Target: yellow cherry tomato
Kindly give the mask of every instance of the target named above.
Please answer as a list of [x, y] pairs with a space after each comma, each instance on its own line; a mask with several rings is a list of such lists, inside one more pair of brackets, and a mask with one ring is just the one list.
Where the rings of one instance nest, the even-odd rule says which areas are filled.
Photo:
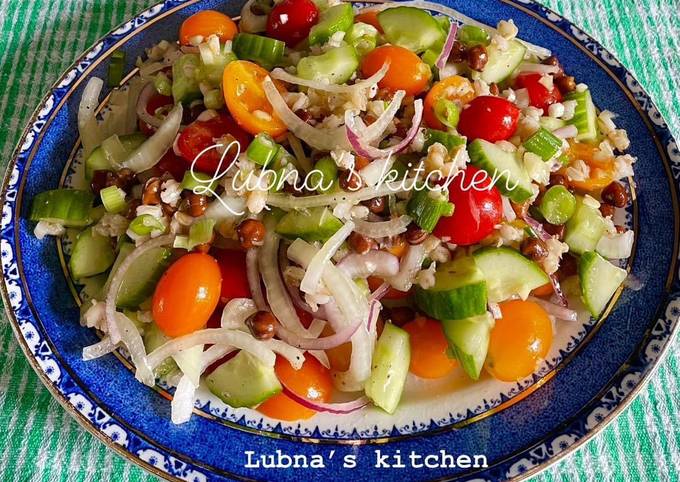
[[179, 38], [182, 45], [192, 45], [192, 39], [200, 38], [204, 39], [212, 35], [217, 35], [222, 42], [231, 41], [238, 32], [237, 24], [228, 16], [219, 12], [212, 10], [202, 10], [186, 19], [182, 24], [180, 28]]
[[393, 45], [384, 45], [373, 50], [364, 57], [361, 64], [361, 72], [364, 77], [369, 77], [379, 71], [385, 63], [389, 63], [388, 71], [382, 80], [378, 83], [379, 87], [387, 89], [391, 91], [404, 90], [407, 95], [417, 95], [425, 90], [432, 75], [430, 67], [419, 58], [416, 54], [405, 48]]
[[419, 317], [403, 326], [404, 330], [408, 332], [410, 336], [411, 354], [410, 371], [418, 377], [431, 379], [438, 378], [448, 375], [457, 365], [456, 361], [447, 356], [448, 344], [440, 322], [424, 317]]
[[426, 124], [433, 129], [446, 130], [446, 128], [438, 119], [435, 114], [435, 106], [438, 100], [443, 99], [454, 101], [458, 101], [464, 105], [470, 102], [475, 96], [475, 91], [471, 82], [467, 79], [463, 77], [455, 75], [444, 79], [434, 84], [425, 97], [423, 118]]

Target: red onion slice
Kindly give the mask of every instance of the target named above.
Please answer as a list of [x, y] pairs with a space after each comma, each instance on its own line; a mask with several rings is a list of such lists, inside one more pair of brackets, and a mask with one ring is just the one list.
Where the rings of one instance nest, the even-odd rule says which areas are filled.
[[550, 281], [554, 291], [554, 298], [561, 306], [566, 307], [568, 306], [568, 301], [562, 290], [559, 280], [555, 274], [549, 275]]
[[372, 297], [369, 308], [369, 313], [367, 321], [367, 331], [371, 331], [372, 327], [377, 324], [378, 319], [381, 307], [380, 302], [376, 299]]
[[574, 310], [552, 303], [543, 299], [534, 297], [533, 296], [528, 299], [538, 304], [549, 314], [559, 319], [567, 321], [577, 321], [578, 317], [578, 313]]
[[362, 319], [332, 335], [320, 338], [309, 338], [301, 337], [281, 325], [276, 326], [276, 333], [279, 338], [290, 345], [303, 350], [326, 350], [334, 348], [348, 342], [361, 325], [363, 320]]
[[269, 311], [267, 304], [264, 298], [261, 286], [258, 264], [258, 248], [252, 248], [247, 250], [246, 259], [247, 278], [252, 298], [258, 310], [263, 311]]
[[422, 99], [417, 99], [414, 103], [415, 112], [412, 120], [412, 124], [404, 139], [396, 145], [381, 149], [368, 145], [359, 133], [356, 128], [355, 118], [351, 111], [346, 111], [345, 118], [345, 123], [347, 138], [355, 152], [361, 156], [366, 157], [370, 159], [385, 158], [399, 153], [408, 147], [415, 137], [418, 131], [422, 119], [423, 109]]
[[439, 69], [443, 69], [449, 57], [455, 41], [458, 27], [457, 24], [452, 22], [444, 45], [440, 54], [435, 63], [435, 66]]
[[536, 220], [526, 213], [522, 214], [522, 218], [530, 227], [538, 237], [540, 240], [545, 241], [552, 239], [552, 236], [546, 232], [541, 223]]
[[371, 293], [370, 298], [372, 300], [378, 301], [382, 299], [387, 293], [388, 292], [390, 287], [389, 283], [385, 282], [384, 281], [377, 289]]
[[283, 392], [293, 400], [307, 408], [317, 411], [338, 414], [347, 414], [358, 410], [368, 405], [370, 402], [368, 398], [364, 396], [350, 402], [332, 403], [326, 403], [313, 401], [299, 395], [289, 388], [285, 383], [281, 382], [283, 387]]
[[157, 128], [162, 124], [163, 120], [156, 117], [148, 113], [147, 108], [148, 103], [156, 92], [153, 82], [148, 82], [140, 93], [136, 106], [137, 116], [145, 123]]

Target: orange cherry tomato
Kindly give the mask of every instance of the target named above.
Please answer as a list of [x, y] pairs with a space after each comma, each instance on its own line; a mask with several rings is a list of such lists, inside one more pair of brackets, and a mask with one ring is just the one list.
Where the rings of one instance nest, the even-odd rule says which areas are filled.
[[[333, 385], [330, 373], [318, 360], [311, 356], [306, 356], [306, 360], [300, 370], [295, 370], [285, 358], [277, 357], [275, 368], [277, 377], [291, 390], [297, 394], [305, 397], [310, 400], [318, 402], [329, 402], [332, 395]], [[283, 393], [279, 393], [262, 403], [256, 410], [272, 418], [289, 421], [307, 419], [313, 416], [317, 411], [304, 407]]]
[[553, 289], [552, 283], [549, 282], [531, 291], [531, 294], [534, 296], [542, 297], [551, 295], [552, 294], [554, 290]]
[[[267, 70], [249, 61], [238, 60], [228, 63], [223, 74], [223, 89], [226, 105], [232, 116], [243, 129], [253, 135], [264, 132], [276, 138], [286, 132], [286, 125], [278, 118], [267, 98], [262, 83], [269, 74]], [[274, 81], [279, 91], [285, 91], [279, 82]]]
[[[326, 351], [331, 369], [337, 371], [346, 371], [349, 367], [352, 349], [350, 341], [334, 348], [327, 350]], [[321, 336], [331, 336], [336, 332], [327, 324], [322, 331]]]
[[389, 247], [385, 248], [388, 252], [399, 258], [401, 258], [406, 252], [408, 245], [403, 237], [398, 236], [391, 239], [391, 243]]
[[378, 32], [383, 33], [382, 28], [378, 20], [378, 10], [365, 10], [356, 15], [354, 19], [355, 23], [362, 23], [371, 25], [376, 28]]
[[[394, 288], [390, 287], [387, 292], [382, 298], [389, 299], [402, 299], [408, 297], [410, 293], [406, 291], [401, 291]], [[367, 279], [370, 291], [374, 291], [377, 289], [383, 284], [384, 280], [377, 277], [371, 276]]]
[[392, 45], [384, 45], [373, 50], [364, 57], [361, 64], [361, 72], [364, 77], [368, 77], [380, 70], [385, 63], [389, 61], [389, 68], [385, 76], [379, 83], [379, 87], [387, 89], [391, 91], [404, 90], [407, 95], [417, 95], [425, 90], [432, 75], [430, 67], [419, 58], [416, 54], [405, 48]]
[[491, 332], [488, 352], [485, 366], [488, 372], [497, 379], [504, 381], [517, 381], [531, 374], [536, 368], [539, 361], [546, 356], [551, 346], [553, 334], [551, 321], [544, 309], [534, 302], [517, 300], [500, 303], [502, 318], [497, 320]]
[[469, 103], [475, 96], [475, 91], [471, 82], [467, 79], [463, 77], [455, 75], [435, 83], [425, 97], [423, 118], [426, 124], [433, 129], [446, 130], [445, 126], [438, 120], [435, 114], [435, 108], [436, 102], [440, 99], [445, 99], [453, 101], [458, 101], [463, 105]]
[[238, 28], [235, 22], [229, 16], [213, 10], [202, 10], [191, 16], [184, 21], [180, 28], [179, 38], [182, 45], [192, 45], [191, 39], [199, 36], [205, 38], [213, 34], [218, 36], [221, 42], [225, 42], [233, 39], [238, 32]]
[[222, 280], [220, 268], [217, 262], [212, 256], [202, 253], [191, 253], [181, 257], [170, 266], [163, 275], [156, 287], [152, 302], [152, 315], [159, 328], [167, 335], [173, 337], [181, 336], [192, 332], [205, 326], [211, 315], [219, 302]]
[[450, 373], [457, 365], [456, 361], [447, 356], [448, 344], [441, 325], [438, 321], [423, 317], [419, 317], [405, 325], [402, 328], [409, 333], [410, 337], [411, 356], [410, 371], [418, 377], [431, 379], [443, 377]]
[[613, 157], [608, 157], [603, 159], [595, 156], [600, 150], [598, 146], [585, 143], [572, 141], [566, 154], [571, 163], [582, 159], [590, 168], [590, 178], [583, 180], [570, 180], [570, 184], [575, 188], [581, 191], [588, 192], [596, 191], [604, 188], [614, 180], [614, 173], [615, 167]]

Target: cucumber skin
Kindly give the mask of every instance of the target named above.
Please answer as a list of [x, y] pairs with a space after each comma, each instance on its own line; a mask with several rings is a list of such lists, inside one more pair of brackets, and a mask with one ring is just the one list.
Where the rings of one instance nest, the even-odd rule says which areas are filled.
[[132, 309], [136, 308], [145, 300], [152, 295], [156, 285], [162, 275], [169, 265], [172, 255], [172, 249], [161, 247], [145, 252], [138, 260], [136, 265], [131, 266], [123, 280], [116, 299], [116, 305], [119, 307]]
[[[586, 306], [594, 318], [598, 318], [628, 274], [625, 270], [614, 265], [597, 253], [593, 251], [587, 251], [582, 254], [580, 258], [578, 267], [582, 298]], [[603, 292], [606, 287], [606, 295], [598, 300], [592, 299], [595, 292]]]
[[460, 362], [463, 369], [470, 378], [474, 380], [478, 380], [487, 355], [490, 337], [490, 332], [493, 325], [493, 320], [487, 312], [486, 314], [471, 318], [456, 320], [450, 320], [442, 321], [442, 327], [450, 349], [455, 358]]
[[346, 32], [352, 27], [354, 18], [353, 10], [351, 5], [347, 3], [341, 3], [330, 8], [321, 14], [319, 22], [311, 28], [308, 39], [310, 45], [321, 44], [327, 42], [333, 34], [342, 31]]
[[[503, 194], [515, 202], [520, 203], [532, 197], [531, 181], [526, 172], [523, 165], [519, 163], [514, 154], [505, 152], [500, 149], [496, 145], [482, 139], [476, 139], [468, 145], [468, 153], [472, 164], [488, 173], [492, 179], [497, 179], [495, 185], [499, 190]], [[508, 167], [518, 171], [514, 174], [519, 174], [522, 179], [511, 179], [509, 169], [505, 167], [497, 167], [496, 162], [490, 158], [489, 153], [497, 157], [503, 156], [503, 161], [507, 160], [516, 164]]]
[[395, 326], [391, 323], [387, 323], [376, 345], [373, 357], [371, 374], [365, 384], [365, 393], [376, 405], [391, 414], [396, 410], [402, 394], [409, 368], [411, 355], [409, 334], [404, 330]]
[[431, 290], [425, 290], [417, 286], [415, 292], [415, 301], [418, 308], [433, 318], [439, 320], [461, 319], [482, 314], [486, 311], [486, 296], [482, 297], [477, 296], [482, 289], [486, 295], [486, 281], [476, 283], [460, 287], [455, 290], [445, 290], [439, 291]]
[[348, 81], [359, 66], [359, 61], [354, 47], [346, 44], [345, 46], [334, 48], [321, 55], [304, 57], [299, 62], [297, 66], [299, 77], [312, 80], [327, 80], [332, 84], [342, 84]]
[[90, 191], [70, 189], [55, 189], [37, 194], [33, 200], [29, 217], [30, 221], [45, 221], [59, 223], [66, 227], [83, 227], [92, 223], [91, 213], [94, 196]]
[[[537, 263], [530, 260], [517, 251], [506, 247], [484, 247], [472, 253], [478, 267], [482, 270], [487, 281], [488, 297], [489, 301], [494, 302], [502, 301], [515, 294], [528, 295], [530, 291], [549, 282], [549, 278]], [[506, 273], [506, 269], [498, 269], [504, 266], [512, 271]]]
[[488, 83], [500, 83], [507, 79], [517, 68], [524, 58], [526, 51], [526, 47], [516, 40], [511, 41], [507, 51], [500, 51], [492, 45], [487, 48], [488, 56], [487, 64], [481, 74], [481, 79]]
[[342, 222], [332, 214], [328, 208], [324, 207], [322, 208], [312, 208], [308, 210], [309, 215], [298, 211], [291, 211], [285, 214], [278, 222], [275, 229], [276, 233], [289, 239], [301, 238], [309, 242], [317, 241], [324, 242], [333, 235], [336, 231], [342, 227]]
[[[163, 333], [155, 322], [146, 326], [143, 337], [144, 345], [147, 353], [151, 352], [171, 339], [171, 338]], [[158, 378], [163, 377], [178, 368], [176, 362], [170, 357], [168, 357], [155, 368], [154, 375]]]
[[579, 254], [589, 251], [594, 251], [599, 240], [605, 232], [606, 228], [605, 222], [598, 210], [584, 204], [581, 197], [577, 198], [576, 207], [572, 216], [565, 224], [565, 231], [564, 242], [568, 245], [571, 252]]
[[74, 245], [71, 257], [69, 261], [69, 269], [74, 279], [90, 277], [105, 272], [113, 263], [115, 258], [115, 254], [109, 238], [99, 235], [92, 230], [92, 228], [88, 228], [80, 233]]
[[573, 118], [567, 122], [568, 124], [576, 126], [578, 130], [578, 134], [575, 139], [581, 141], [596, 141], [598, 134], [596, 112], [589, 89], [582, 92], [574, 91], [565, 96], [564, 101], [575, 100], [577, 104]]
[[[85, 175], [87, 180], [91, 179], [95, 170], [111, 170], [112, 166], [110, 162], [106, 157], [101, 146], [97, 146], [91, 153], [85, 161]], [[130, 134], [118, 136], [128, 155], [135, 150], [148, 138], [141, 133], [133, 133]]]
[[424, 52], [446, 36], [441, 27], [434, 17], [425, 11], [414, 7], [402, 6], [385, 9], [378, 14], [378, 21], [388, 42], [408, 49], [416, 53]]

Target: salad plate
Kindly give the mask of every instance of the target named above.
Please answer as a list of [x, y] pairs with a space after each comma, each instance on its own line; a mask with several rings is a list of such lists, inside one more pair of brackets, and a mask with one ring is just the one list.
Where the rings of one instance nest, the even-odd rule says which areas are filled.
[[[351, 339], [354, 363], [356, 332], [363, 329], [360, 325], [341, 328], [334, 325], [335, 335], [319, 335], [320, 329], [310, 342], [315, 320], [299, 333], [281, 321], [267, 326], [280, 338], [254, 342], [270, 344], [259, 352], [249, 334], [257, 335], [254, 318], [238, 321], [239, 313], [259, 316], [262, 305], [271, 305], [271, 311], [278, 315], [283, 309], [274, 295], [268, 269], [280, 270], [286, 283], [296, 283], [301, 289], [309, 277], [317, 276], [317, 284], [325, 284], [334, 299], [341, 297], [329, 280], [345, 279], [323, 271], [313, 272], [309, 259], [329, 260], [334, 252], [328, 258], [314, 258], [319, 251], [337, 240], [338, 245], [362, 225], [387, 223], [380, 216], [369, 217], [367, 208], [362, 220], [342, 216], [335, 200], [330, 217], [343, 219], [347, 223], [321, 239], [318, 232], [305, 233], [305, 219], [290, 217], [298, 214], [297, 206], [288, 207], [284, 192], [270, 194], [268, 200], [275, 207], [285, 210], [264, 215], [267, 233], [275, 231], [277, 237], [273, 252], [266, 237], [248, 248], [248, 276], [252, 275], [251, 262], [259, 269], [254, 271], [260, 289], [259, 276], [264, 280], [266, 302], [259, 302], [250, 282], [245, 295], [224, 297], [224, 283], [233, 288], [241, 282], [229, 271], [242, 260], [221, 257], [210, 250], [228, 270], [218, 270], [216, 276], [222, 286], [222, 301], [218, 293], [210, 312], [220, 303], [221, 323], [219, 318], [215, 327], [208, 322], [204, 341], [199, 341], [198, 363], [210, 367], [202, 381], [186, 391], [191, 379], [190, 363], [182, 358], [198, 341], [183, 348], [174, 349], [169, 337], [191, 337], [191, 331], [176, 331], [172, 313], [161, 314], [163, 304], [184, 309], [171, 303], [178, 297], [171, 290], [162, 303], [159, 286], [172, 284], [167, 275], [171, 270], [179, 271], [180, 260], [207, 255], [197, 252], [179, 258], [162, 277], [157, 274], [150, 291], [141, 300], [153, 295], [153, 309], [116, 312], [116, 307], [139, 307], [142, 301], [120, 302], [120, 291], [114, 293], [113, 318], [125, 320], [113, 323], [121, 333], [102, 320], [109, 320], [107, 293], [113, 284], [120, 289], [125, 281], [114, 275], [117, 267], [124, 273], [125, 258], [120, 255], [126, 248], [128, 254], [141, 246], [153, 244], [154, 253], [163, 253], [163, 262], [172, 257], [168, 244], [177, 249], [190, 251], [214, 239], [194, 241], [194, 230], [177, 228], [170, 239], [167, 234], [152, 237], [153, 225], [143, 224], [153, 210], [139, 206], [128, 233], [128, 249], [119, 242], [114, 249], [108, 241], [86, 247], [92, 252], [86, 265], [78, 264], [78, 254], [85, 250], [83, 239], [97, 237], [89, 230], [64, 234], [63, 228], [44, 221], [55, 219], [54, 215], [36, 215], [36, 204], [44, 201], [46, 192], [67, 188], [81, 188], [96, 148], [104, 139], [93, 141], [84, 122], [87, 116], [83, 109], [105, 116], [119, 108], [120, 98], [135, 90], [141, 98], [146, 90], [141, 82], [135, 87], [138, 66], [143, 78], [145, 68], [155, 76], [150, 84], [161, 94], [169, 77], [173, 83], [166, 94], [177, 97], [181, 72], [171, 63], [192, 55], [203, 62], [223, 54], [218, 40], [217, 46], [189, 37], [182, 49], [159, 45], [175, 41], [185, 21], [201, 11], [216, 10], [230, 17], [239, 17], [244, 2], [219, 0], [165, 0], [107, 34], [71, 66], [38, 106], [8, 167], [3, 186], [3, 212], [0, 254], [3, 268], [2, 294], [18, 342], [41, 380], [68, 412], [101, 441], [132, 462], [167, 480], [289, 480], [300, 476], [318, 479], [351, 476], [363, 480], [393, 480], [397, 474], [410, 480], [520, 480], [543, 469], [573, 451], [599, 431], [629, 404], [661, 360], [676, 330], [680, 314], [680, 283], [677, 263], [680, 231], [680, 205], [677, 203], [680, 178], [680, 150], [650, 98], [635, 79], [611, 54], [587, 34], [558, 15], [531, 0], [483, 0], [478, 2], [443, 0], [439, 2], [393, 2], [390, 6], [416, 7], [433, 15], [447, 42], [438, 49], [450, 49], [457, 31], [460, 40], [463, 25], [498, 25], [498, 31], [503, 31], [499, 22], [511, 19], [524, 43], [509, 40], [522, 49], [536, 49], [540, 60], [543, 47], [559, 58], [560, 67], [584, 86], [572, 86], [565, 93], [565, 105], [572, 99], [592, 97], [592, 116], [595, 110], [615, 112], [615, 128], [610, 117], [599, 115], [599, 123], [612, 123], [610, 133], [621, 130], [627, 134], [631, 147], [625, 146], [630, 159], [635, 158], [634, 172], [616, 177], [625, 179], [628, 203], [622, 203], [608, 222], [618, 224], [619, 232], [613, 231], [611, 239], [625, 238], [625, 243], [609, 245], [609, 257], [596, 238], [590, 247], [582, 248], [582, 238], [588, 238], [589, 231], [569, 240], [571, 229], [568, 221], [555, 221], [555, 226], [567, 223], [567, 236], [559, 235], [579, 257], [580, 286], [592, 286], [592, 292], [582, 291], [583, 296], [569, 296], [573, 284], [561, 279], [569, 299], [569, 309], [559, 306], [563, 298], [555, 270], [547, 270], [555, 279], [550, 278], [541, 270], [536, 282], [524, 291], [508, 292], [513, 285], [513, 274], [520, 278], [535, 276], [524, 260], [513, 266], [517, 271], [506, 276], [501, 265], [511, 263], [518, 252], [498, 246], [510, 243], [503, 236], [453, 260], [473, 259], [486, 278], [482, 302], [483, 315], [498, 327], [503, 317], [512, 318], [509, 304], [524, 302], [530, 290], [546, 286], [557, 293], [550, 299], [537, 300], [536, 290], [528, 303], [545, 308], [550, 340], [530, 372], [504, 371], [500, 362], [503, 352], [495, 351], [496, 365], [486, 358], [486, 370], [481, 370], [486, 356], [486, 346], [481, 361], [473, 360], [475, 351], [460, 341], [444, 321], [447, 339], [459, 364], [453, 363], [445, 376], [431, 376], [430, 366], [421, 370], [422, 377], [404, 374], [396, 398], [387, 390], [392, 375], [380, 379], [381, 350], [397, 350], [399, 340], [407, 330], [411, 337], [411, 350], [399, 355], [387, 365], [400, 376], [394, 360], [407, 360], [402, 371], [408, 371], [411, 356], [411, 373], [419, 373], [412, 357], [425, 356], [416, 350], [417, 327], [393, 328], [400, 303], [386, 302], [379, 322], [376, 306], [380, 306], [380, 298], [396, 286], [409, 290], [412, 284], [419, 284], [415, 289], [414, 301], [420, 311], [440, 320], [481, 315], [476, 311], [459, 316], [441, 315], [447, 308], [430, 290], [437, 290], [439, 281], [409, 281], [408, 285], [398, 284], [399, 267], [384, 279], [391, 279], [390, 284], [363, 280], [368, 297], [359, 288], [348, 289], [354, 298], [338, 299], [334, 307], [341, 315], [352, 313], [352, 300], [361, 299], [366, 306], [357, 311], [367, 321], [366, 335], [378, 347], [368, 360], [370, 376], [359, 381], [367, 396], [353, 400], [345, 393], [337, 394], [330, 400], [304, 401], [281, 376], [280, 358], [287, 359], [294, 367], [300, 356], [305, 364], [333, 365], [333, 356], [323, 356], [324, 342], [328, 345], [343, 333], [345, 343]], [[532, 195], [530, 186], [525, 197], [516, 189], [496, 183], [505, 202], [503, 218], [527, 223], [521, 225], [533, 233], [531, 236], [546, 241], [550, 236], [533, 217], [540, 217], [544, 223], [559, 214], [549, 210], [547, 198], [557, 185], [543, 182], [550, 187], [527, 212], [515, 211], [509, 201], [518, 204]], [[478, 127], [464, 127], [472, 106], [455, 113], [455, 125], [471, 142], [467, 148], [476, 171], [488, 171], [488, 162], [496, 162], [508, 153], [495, 145], [478, 140], [488, 137]], [[383, 151], [400, 148], [402, 137], [411, 143], [404, 152], [417, 149], [411, 145], [418, 142], [416, 131], [397, 134], [397, 140], [381, 147], [365, 145], [361, 128], [372, 128], [356, 124], [363, 121], [347, 112], [344, 121], [342, 142], [351, 144], [350, 150], [379, 162]], [[269, 153], [274, 145], [278, 154], [288, 149], [298, 156], [294, 141], [284, 141], [274, 125], [271, 132], [276, 141], [260, 134], [268, 128], [251, 130], [250, 121], [238, 124], [255, 137], [250, 146], [259, 142], [261, 152]], [[539, 111], [540, 119], [551, 118], [560, 124], [541, 124], [541, 129], [562, 144], [558, 136], [575, 137], [590, 128], [556, 119], [564, 115]], [[154, 125], [158, 119], [149, 113], [139, 116], [150, 140], [162, 135], [169, 122], [176, 119], [175, 131], [170, 134], [171, 142], [178, 133], [182, 109], [165, 110], [165, 123]], [[406, 214], [392, 217], [390, 228], [407, 218], [408, 222], [390, 234], [401, 234], [415, 222], [426, 239], [429, 223], [417, 214], [415, 196], [402, 201]], [[450, 112], [428, 107], [428, 100], [411, 99], [411, 116], [419, 122], [422, 116], [431, 131], [435, 124], [448, 121]], [[553, 64], [526, 62], [530, 55], [520, 51], [523, 73], [518, 78], [525, 83], [514, 88], [530, 92], [529, 82], [532, 75], [542, 79], [557, 72]], [[304, 405], [304, 409], [318, 411], [314, 416], [286, 419], [270, 401], [273, 393], [291, 397]], [[227, 65], [223, 81], [220, 70], [218, 111], [223, 105], [222, 90], [232, 116], [240, 118], [227, 93], [230, 79], [244, 74], [235, 67], [242, 59]], [[117, 185], [100, 186], [99, 194], [108, 213], [121, 212], [109, 203], [125, 202], [125, 192]], [[446, 216], [461, 215], [437, 213], [436, 241], [455, 253], [457, 246], [477, 244], [441, 234]], [[582, 193], [574, 177], [578, 198], [570, 208], [573, 220], [588, 209], [598, 212], [599, 201]], [[322, 146], [322, 139], [305, 139], [305, 127], [287, 127], [315, 150], [331, 151], [331, 157], [343, 171], [342, 154]], [[324, 318], [333, 319], [332, 307], [325, 307], [327, 293], [306, 291], [316, 296], [298, 299], [299, 305], [309, 308], [317, 303], [324, 306]], [[97, 78], [107, 78], [116, 69], [119, 78], [112, 84], [125, 86], [122, 90], [99, 85], [102, 99], [96, 95], [88, 107], [80, 99], [93, 97]], [[192, 279], [198, 279], [215, 268], [209, 263], [201, 268], [201, 277], [193, 264], [181, 277], [181, 290], [191, 289]], [[270, 70], [277, 81], [293, 84], [304, 74], [300, 59], [296, 70]], [[183, 155], [182, 138], [191, 127], [214, 119], [217, 114], [201, 114], [185, 127], [172, 149], [179, 156]], [[361, 68], [364, 80], [378, 75], [384, 88], [390, 66], [381, 62], [372, 71], [364, 60]], [[351, 364], [345, 373], [333, 373], [340, 392], [354, 392], [360, 389], [342, 389], [343, 383], [354, 385], [356, 375]], [[248, 373], [247, 380], [242, 380], [239, 396], [235, 398], [229, 368], [239, 363], [240, 373]], [[142, 351], [143, 363], [128, 330], [139, 325], [147, 352]], [[161, 327], [161, 341], [150, 346], [151, 330], [142, 313], [153, 313], [152, 325]], [[269, 379], [265, 368], [256, 364], [278, 355], [274, 380]], [[169, 205], [171, 178], [166, 175], [156, 189]], [[514, 92], [479, 93], [475, 85], [477, 99], [495, 95], [519, 104]], [[433, 274], [438, 265], [448, 266], [450, 253], [438, 260], [432, 247], [429, 256]], [[381, 3], [355, 2], [351, 4], [355, 12], [381, 8]], [[133, 135], [126, 132], [127, 138], [115, 136], [116, 145], [108, 144], [114, 155]], [[150, 366], [146, 355], [156, 353], [150, 381], [139, 365]], [[211, 185], [209, 178], [192, 177], [194, 193], [202, 186]], [[242, 350], [215, 369], [213, 364], [232, 351], [231, 345]], [[239, 59], [252, 58], [239, 54], [253, 45], [244, 46], [245, 41], [232, 43]], [[230, 321], [245, 329], [249, 339], [244, 341], [244, 333], [227, 333]], [[479, 301], [479, 291], [469, 291], [466, 310]], [[188, 173], [182, 172], [174, 184], [187, 190]], [[149, 175], [138, 188], [142, 198], [154, 179]], [[300, 297], [296, 286], [283, 291], [285, 299]], [[272, 116], [259, 110], [259, 127], [272, 121]], [[207, 107], [211, 90], [206, 87], [197, 92]], [[248, 147], [246, 159], [257, 164], [257, 151]], [[339, 267], [349, 265], [350, 254], [335, 258]], [[399, 263], [391, 245], [384, 246], [382, 252]], [[593, 274], [593, 280], [583, 273], [599, 273], [584, 266], [587, 262], [607, 275]], [[97, 276], [103, 286], [99, 296], [92, 294]], [[228, 204], [240, 196], [226, 196], [227, 191], [217, 192]], [[314, 83], [321, 74], [318, 70], [308, 74], [308, 82]], [[531, 150], [525, 136], [516, 143], [524, 150]], [[169, 360], [173, 366], [159, 378], [159, 370]], [[430, 60], [439, 67], [439, 79], [446, 77], [437, 57]], [[389, 211], [398, 210], [399, 196], [390, 201]], [[277, 86], [270, 79], [271, 91], [266, 98], [276, 97]], [[164, 57], [176, 51], [173, 61], [162, 66]], [[147, 48], [164, 49], [155, 59]], [[360, 82], [352, 77], [356, 64], [346, 77], [347, 82]], [[425, 61], [427, 48], [414, 47]], [[325, 35], [324, 31], [311, 29], [309, 43], [314, 35]], [[561, 198], [577, 199], [563, 188]], [[273, 254], [273, 266], [267, 266], [267, 253]], [[625, 255], [611, 255], [612, 249], [627, 251]], [[220, 335], [228, 342], [209, 337], [221, 330]], [[127, 160], [133, 171], [146, 171]], [[258, 218], [247, 195], [247, 208]], [[557, 158], [558, 147], [544, 159]], [[595, 129], [605, 129], [593, 119], [593, 135]], [[432, 148], [435, 143], [426, 136], [423, 141]], [[344, 64], [334, 63], [333, 76]], [[321, 193], [297, 199], [322, 198]], [[388, 271], [388, 261], [376, 262]], [[454, 269], [469, 269], [461, 261]], [[243, 246], [245, 237], [239, 228], [238, 235]], [[227, 131], [232, 141], [240, 134]], [[312, 51], [318, 57], [329, 50]], [[216, 344], [203, 352], [203, 344]], [[197, 162], [201, 171], [212, 170]], [[257, 63], [266, 64], [266, 59], [257, 57]], [[173, 231], [166, 224], [157, 229]], [[433, 195], [421, 203], [433, 203]], [[415, 253], [418, 242], [409, 243]], [[314, 64], [314, 69], [324, 69], [321, 63]], [[495, 80], [482, 83], [496, 87]], [[600, 254], [610, 259], [621, 258], [608, 263]], [[610, 136], [612, 143], [618, 142], [616, 135]], [[385, 35], [392, 35], [386, 23]], [[117, 336], [121, 346], [111, 342]], [[539, 148], [535, 155], [540, 158], [543, 152]], [[418, 272], [426, 277], [428, 268]], [[137, 110], [133, 130], [137, 130]], [[44, 234], [64, 234], [61, 238]], [[489, 350], [493, 354], [493, 334]], [[329, 209], [326, 205], [308, 207]], [[323, 42], [334, 42], [330, 35]], [[105, 273], [114, 272], [107, 281]], [[376, 89], [371, 95], [383, 95]], [[380, 102], [389, 110], [389, 102]], [[499, 193], [498, 216], [501, 217]], [[495, 288], [491, 279], [499, 280]], [[288, 266], [278, 265], [284, 259]], [[160, 356], [157, 347], [164, 347]], [[350, 238], [349, 244], [358, 252]], [[286, 33], [295, 37], [299, 32]]]

